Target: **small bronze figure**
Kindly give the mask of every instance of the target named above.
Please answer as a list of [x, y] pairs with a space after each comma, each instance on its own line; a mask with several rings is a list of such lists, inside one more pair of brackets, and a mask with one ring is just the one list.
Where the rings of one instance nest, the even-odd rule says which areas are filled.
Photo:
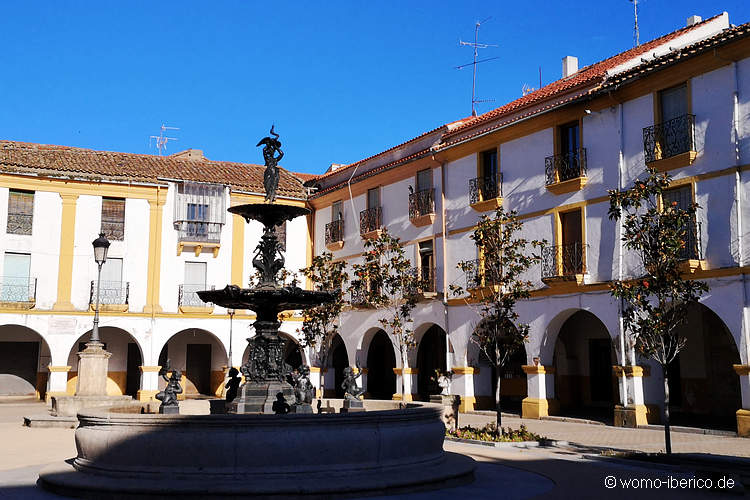
[[352, 367], [346, 367], [344, 370], [344, 376], [345, 378], [341, 385], [345, 392], [345, 399], [350, 400], [359, 401], [361, 395], [366, 391], [358, 386], [356, 381], [362, 374], [361, 369], [356, 375]]
[[182, 377], [180, 370], [172, 370], [171, 376], [167, 378], [167, 374], [170, 370], [170, 360], [168, 359], [164, 367], [160, 369], [159, 374], [167, 383], [167, 384], [164, 390], [159, 392], [155, 397], [162, 402], [159, 409], [159, 413], [177, 413], [179, 406], [177, 395], [183, 392], [180, 382]]
[[294, 388], [295, 404], [311, 404], [314, 397], [314, 385], [309, 381], [310, 369], [308, 365], [303, 365], [290, 375], [291, 380], [291, 384]]
[[274, 126], [272, 125], [270, 132], [271, 137], [262, 138], [256, 146], [264, 145], [263, 153], [266, 169], [264, 175], [264, 187], [266, 192], [265, 201], [274, 202], [276, 197], [276, 192], [279, 180], [278, 162], [283, 158], [284, 154], [281, 148], [281, 143], [279, 140], [279, 134], [274, 133]]
[[238, 391], [239, 386], [241, 382], [241, 378], [237, 369], [233, 367], [228, 371], [229, 379], [225, 385], [226, 391], [225, 399], [227, 403], [231, 402], [237, 397]]

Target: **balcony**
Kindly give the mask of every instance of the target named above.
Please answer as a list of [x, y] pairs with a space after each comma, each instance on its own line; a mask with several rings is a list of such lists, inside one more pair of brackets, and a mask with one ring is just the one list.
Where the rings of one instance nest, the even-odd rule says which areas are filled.
[[218, 256], [222, 224], [220, 223], [190, 220], [180, 220], [174, 222], [174, 227], [178, 232], [178, 246], [177, 255], [180, 255], [185, 247], [190, 247], [194, 248], [195, 255], [199, 256], [204, 248], [209, 248], [213, 250], [214, 257]]
[[547, 157], [545, 159], [546, 189], [557, 195], [572, 192], [582, 189], [587, 184], [586, 169], [586, 148], [581, 148], [579, 150]]
[[325, 227], [325, 244], [328, 250], [332, 251], [339, 250], [343, 247], [344, 241], [344, 223], [343, 219], [328, 222]]
[[[181, 313], [199, 313], [208, 314], [213, 311], [213, 304], [204, 302], [198, 295], [196, 292], [209, 289], [205, 284], [180, 284], [178, 292], [178, 306]], [[216, 286], [211, 286], [210, 289], [214, 290]]]
[[502, 205], [502, 173], [495, 177], [481, 177], [469, 180], [469, 203], [472, 208], [479, 212], [483, 212], [496, 209]]
[[380, 236], [382, 225], [382, 211], [381, 207], [375, 207], [364, 210], [360, 212], [360, 231], [361, 237], [366, 239], [377, 238]]
[[434, 188], [414, 192], [409, 195], [409, 216], [410, 220], [415, 226], [420, 227], [433, 224], [435, 219]]
[[353, 287], [349, 289], [350, 300], [349, 301], [352, 307], [357, 308], [365, 308], [370, 306], [367, 299], [367, 290], [362, 288], [355, 288]]
[[469, 268], [465, 271], [466, 287], [470, 294], [475, 298], [498, 292], [501, 286], [498, 274], [498, 272], [487, 266], [486, 260], [478, 259], [471, 262]]
[[435, 279], [436, 273], [436, 269], [433, 267], [428, 267], [414, 267], [410, 269], [410, 274], [415, 278], [417, 278], [421, 281], [420, 286], [410, 291], [410, 295], [418, 295], [427, 299], [437, 297], [436, 283]]
[[[100, 310], [104, 311], [121, 312], [127, 311], [129, 306], [129, 282], [113, 281], [101, 281], [99, 295]], [[89, 308], [93, 311], [96, 305], [96, 281], [92, 280], [90, 284]]]
[[560, 283], [568, 283], [573, 282], [577, 285], [582, 285], [585, 272], [585, 266], [586, 246], [579, 242], [569, 244], [553, 246], [546, 246], [542, 248], [541, 257], [541, 278], [544, 283], [550, 286]]
[[33, 308], [35, 304], [37, 279], [28, 277], [0, 277], [0, 309], [29, 309]]
[[692, 273], [705, 268], [705, 262], [702, 254], [701, 239], [701, 222], [692, 221], [686, 229], [685, 237], [685, 245], [680, 253], [678, 257], [680, 261], [679, 268], [682, 272], [688, 273]]
[[697, 156], [695, 149], [695, 115], [687, 114], [643, 129], [644, 156], [646, 165], [655, 168], [660, 171], [665, 171], [691, 165]]

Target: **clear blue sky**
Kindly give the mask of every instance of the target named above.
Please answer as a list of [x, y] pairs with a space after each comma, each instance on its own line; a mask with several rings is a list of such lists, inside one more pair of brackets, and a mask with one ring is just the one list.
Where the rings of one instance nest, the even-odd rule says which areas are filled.
[[[322, 173], [331, 162], [348, 163], [364, 158], [440, 125], [470, 115], [471, 69], [453, 68], [472, 59], [471, 49], [458, 47], [458, 39], [472, 40], [475, 22], [491, 17], [480, 30], [480, 41], [500, 45], [483, 51], [481, 57], [500, 57], [479, 67], [478, 96], [497, 100], [479, 107], [480, 114], [520, 96], [523, 85], [538, 86], [538, 66], [545, 84], [560, 77], [562, 56], [576, 55], [582, 67], [633, 46], [633, 5], [626, 0], [524, 1], [343, 2], [159, 1], [38, 2], [5, 0], [0, 14], [0, 138], [138, 153], [155, 152], [147, 139], [164, 123], [182, 129], [172, 133], [180, 141], [169, 144], [168, 154], [188, 148], [202, 149], [210, 159], [262, 163], [260, 149], [254, 146], [274, 122], [285, 149], [284, 166], [299, 172]], [[686, 18], [694, 13], [706, 18], [727, 10], [734, 25], [750, 21], [750, 0], [639, 0], [639, 18], [642, 42], [684, 26]]]

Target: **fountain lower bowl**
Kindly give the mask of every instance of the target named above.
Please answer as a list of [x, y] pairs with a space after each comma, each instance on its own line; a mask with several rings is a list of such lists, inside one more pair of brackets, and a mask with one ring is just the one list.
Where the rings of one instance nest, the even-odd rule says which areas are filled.
[[229, 498], [249, 495], [278, 498], [341, 497], [425, 490], [466, 483], [473, 479], [474, 461], [467, 457], [443, 451], [444, 427], [441, 405], [414, 404], [404, 409], [345, 414], [241, 415], [147, 415], [109, 412], [101, 410], [78, 413], [79, 425], [75, 435], [78, 456], [74, 460], [48, 467], [40, 473], [40, 485], [56, 493], [95, 498], [164, 498], [176, 496], [191, 498]]
[[292, 286], [273, 288], [259, 288], [245, 289], [232, 285], [228, 285], [224, 289], [199, 291], [197, 293], [201, 300], [232, 309], [250, 309], [256, 311], [278, 311], [310, 308], [333, 299], [335, 292], [306, 290]]

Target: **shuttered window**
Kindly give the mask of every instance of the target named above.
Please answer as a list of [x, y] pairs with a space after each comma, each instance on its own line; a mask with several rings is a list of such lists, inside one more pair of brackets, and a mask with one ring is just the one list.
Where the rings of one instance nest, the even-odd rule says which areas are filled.
[[34, 193], [25, 191], [14, 190], [10, 190], [8, 201], [8, 217], [6, 231], [9, 234], [32, 235]]
[[125, 200], [118, 198], [102, 198], [101, 225], [101, 230], [109, 240], [120, 241], [124, 240], [125, 210]]

